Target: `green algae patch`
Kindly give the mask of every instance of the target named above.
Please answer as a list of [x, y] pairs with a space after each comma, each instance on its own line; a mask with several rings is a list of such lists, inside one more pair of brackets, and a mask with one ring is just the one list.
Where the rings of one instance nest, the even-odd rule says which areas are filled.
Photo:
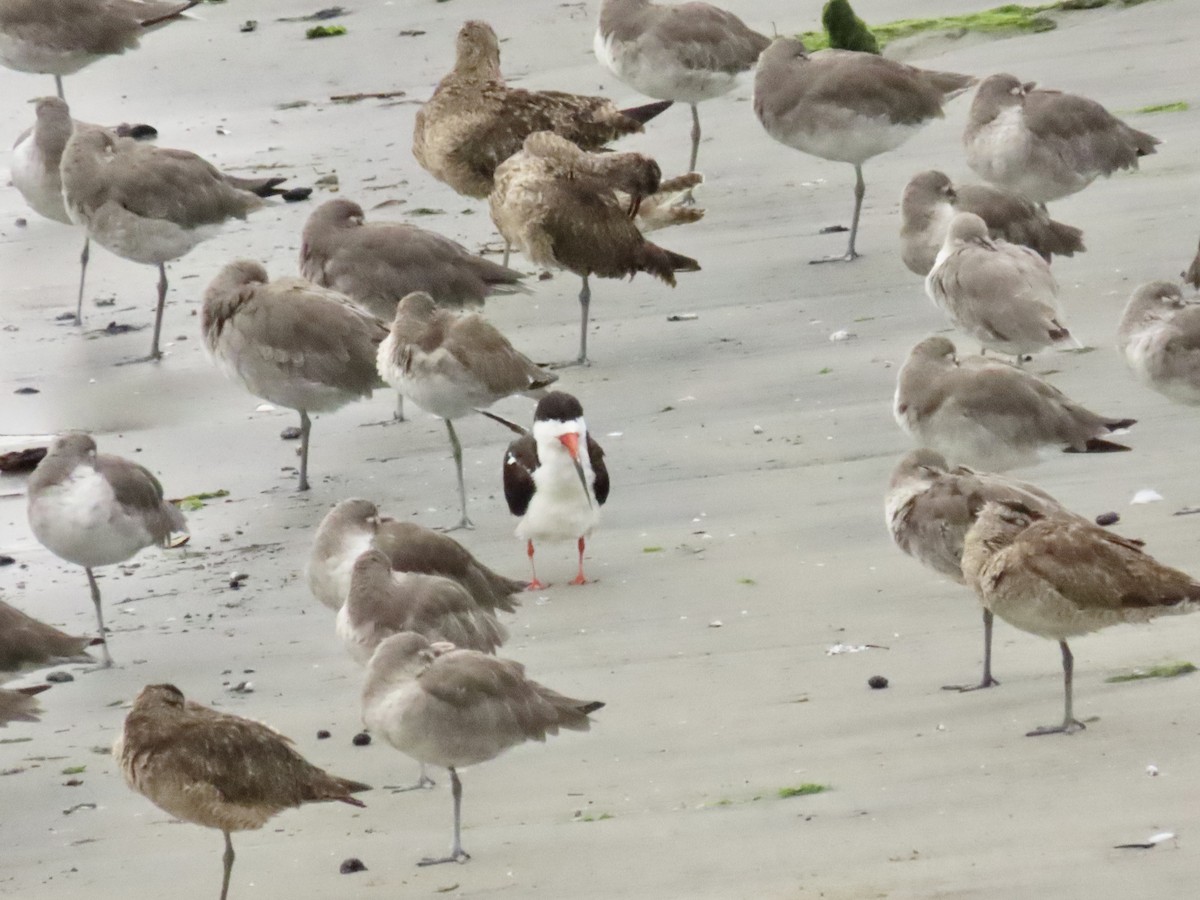
[[1196, 672], [1198, 667], [1189, 662], [1179, 661], [1141, 668], [1135, 668], [1131, 672], [1112, 676], [1105, 679], [1105, 683], [1120, 683], [1153, 678], [1172, 678]]

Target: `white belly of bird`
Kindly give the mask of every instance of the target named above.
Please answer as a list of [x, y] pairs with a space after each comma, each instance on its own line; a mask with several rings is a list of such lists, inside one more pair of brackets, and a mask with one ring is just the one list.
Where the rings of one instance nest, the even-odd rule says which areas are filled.
[[951, 465], [965, 465], [982, 470], [998, 472], [1039, 462], [1041, 448], [1032, 442], [1008, 441], [959, 412], [948, 403], [942, 409], [920, 420], [897, 413], [896, 418], [902, 428], [914, 438], [918, 446], [927, 447], [943, 454]]
[[372, 640], [374, 630], [369, 625], [365, 627], [357, 627], [351, 622], [349, 614], [349, 604], [343, 603], [337, 614], [336, 623], [336, 632], [350, 656], [361, 666], [365, 666], [370, 659], [378, 643], [378, 640]]
[[[223, 334], [215, 348], [210, 348], [212, 357], [225, 374], [233, 380], [241, 383], [252, 394], [282, 407], [309, 412], [332, 412], [359, 398], [359, 394], [336, 386], [306, 379], [300, 375], [300, 365], [276, 361], [263, 355], [266, 348], [238, 342]], [[292, 351], [297, 357], [300, 351]]]
[[1160, 328], [1149, 328], [1133, 335], [1124, 350], [1124, 356], [1132, 374], [1142, 383], [1176, 402], [1188, 405], [1200, 405], [1200, 385], [1186, 378], [1171, 378], [1167, 370], [1170, 362], [1162, 357], [1168, 352], [1166, 345], [1172, 333]]
[[448, 353], [443, 348], [426, 355], [414, 350], [416, 357], [409, 373], [396, 363], [395, 342], [390, 334], [379, 347], [378, 364], [381, 375], [391, 386], [414, 404], [427, 412], [445, 419], [455, 419], [466, 415], [476, 408], [489, 406], [498, 399], [487, 392], [467, 373], [461, 380], [448, 376], [438, 369], [448, 368], [452, 371], [463, 372], [459, 366], [444, 366]]
[[522, 741], [523, 736], [500, 700], [491, 699], [483, 700], [469, 708], [463, 709], [425, 695], [423, 689], [415, 683], [408, 683], [392, 689], [386, 696], [364, 706], [364, 724], [374, 733], [382, 734], [392, 746], [420, 762], [445, 767], [465, 767], [487, 761]]
[[28, 203], [40, 216], [66, 224], [71, 224], [61, 192], [61, 181], [56, 173], [47, 174], [43, 157], [38, 149], [32, 132], [13, 149], [11, 160], [11, 181]]
[[1034, 202], [1047, 203], [1079, 191], [1092, 182], [1098, 173], [1082, 174], [1073, 172], [1065, 161], [1045, 153], [1036, 156], [1032, 152], [1032, 137], [1024, 123], [1021, 108], [1014, 106], [1001, 113], [966, 146], [968, 165], [983, 178], [1022, 195]]
[[[590, 504], [573, 466], [565, 455], [556, 455], [541, 464], [533, 475], [536, 489], [525, 515], [517, 526], [516, 535], [522, 540], [545, 541], [566, 541], [588, 536], [599, 521], [600, 506], [593, 499]], [[594, 477], [590, 465], [584, 463], [585, 480], [591, 485]]]
[[859, 164], [877, 155], [896, 149], [915, 135], [921, 128], [921, 124], [894, 124], [886, 116], [864, 116], [839, 107], [829, 106], [820, 109], [823, 116], [822, 125], [810, 125], [809, 121], [791, 122], [776, 120], [767, 125], [768, 132], [777, 140], [793, 148], [827, 160]]
[[88, 568], [113, 564], [127, 560], [141, 549], [156, 542], [137, 516], [126, 513], [116, 498], [108, 482], [91, 468], [80, 466], [67, 480], [42, 492], [30, 507], [29, 514], [30, 525], [38, 540], [60, 558]]
[[155, 265], [179, 258], [201, 243], [219, 232], [220, 225], [206, 225], [193, 228], [184, 227], [165, 219], [156, 219], [139, 216], [114, 203], [106, 203], [90, 213], [67, 201], [67, 210], [73, 222], [86, 225], [89, 235], [102, 246], [121, 257], [142, 264]]
[[321, 560], [310, 561], [308, 575], [310, 589], [320, 602], [333, 610], [341, 610], [348, 595], [353, 566], [358, 557], [372, 547], [371, 533], [355, 533], [345, 540], [337, 552]]
[[28, 41], [0, 32], [0, 61], [5, 67], [19, 71], [38, 74], [65, 75], [72, 74], [100, 56], [79, 51], [65, 51]]
[[606, 39], [598, 29], [594, 36], [593, 49], [598, 60], [624, 82], [649, 97], [686, 103], [696, 103], [721, 96], [731, 91], [738, 84], [739, 76], [720, 71], [693, 69], [680, 65], [668, 47], [648, 41], [619, 46], [611, 36]]

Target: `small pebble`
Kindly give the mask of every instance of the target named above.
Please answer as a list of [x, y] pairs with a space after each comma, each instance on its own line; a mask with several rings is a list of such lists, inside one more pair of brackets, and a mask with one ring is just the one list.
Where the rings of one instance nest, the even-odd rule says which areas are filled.
[[242, 33], [250, 33], [256, 31], [258, 24], [256, 20], [247, 20], [240, 26], [239, 31]]
[[1098, 515], [1095, 520], [1097, 525], [1105, 527], [1115, 524], [1120, 521], [1119, 513], [1115, 512], [1108, 512]]
[[248, 681], [242, 681], [228, 690], [233, 693], [238, 693], [245, 694], [254, 692], [254, 688], [252, 682]]
[[876, 675], [869, 678], [868, 683], [869, 687], [876, 690], [888, 688], [889, 682], [886, 677], [880, 675]]
[[339, 869], [340, 873], [344, 875], [368, 870], [365, 865], [359, 858], [348, 858], [342, 862]]
[[764, 430], [762, 426], [757, 424], [752, 427], [753, 434], [763, 434]]
[[306, 200], [312, 195], [312, 187], [295, 187], [283, 192], [280, 196], [286, 202], [291, 203]]
[[15, 558], [5, 554], [0, 554], [0, 567], [2, 567], [14, 564], [16, 562]]
[[281, 440], [297, 440], [302, 437], [300, 426], [288, 426], [281, 431], [280, 436]]
[[371, 742], [371, 736], [365, 732], [360, 732], [353, 737], [352, 742], [354, 746], [368, 746]]
[[14, 224], [18, 227], [27, 227], [27, 221], [24, 217], [19, 217], [15, 219]]
[[49, 673], [45, 677], [45, 681], [52, 683], [67, 683], [75, 680], [73, 675], [66, 671], [57, 671]]
[[27, 386], [16, 389], [13, 393], [20, 395], [32, 395], [40, 393], [39, 389]]
[[331, 737], [330, 731], [323, 729], [318, 731], [316, 736], [318, 740], [322, 740], [327, 739]]
[[1159, 774], [1159, 770], [1157, 766], [1151, 764], [1146, 767], [1146, 774], [1149, 776], [1154, 777]]
[[229, 588], [235, 590], [240, 589], [241, 585], [248, 579], [249, 575], [245, 573], [232, 572], [228, 584]]

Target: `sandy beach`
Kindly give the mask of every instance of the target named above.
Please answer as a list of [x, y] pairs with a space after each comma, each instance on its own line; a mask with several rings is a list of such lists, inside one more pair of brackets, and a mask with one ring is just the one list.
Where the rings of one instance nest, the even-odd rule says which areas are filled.
[[[184, 551], [149, 550], [101, 576], [116, 669], [86, 672], [40, 696], [43, 721], [0, 728], [0, 895], [23, 899], [216, 897], [222, 845], [219, 833], [179, 823], [127, 788], [108, 752], [131, 700], [145, 683], [174, 682], [193, 700], [270, 723], [316, 765], [375, 786], [363, 809], [313, 804], [239, 836], [230, 897], [797, 898], [1095, 898], [1192, 896], [1200, 863], [1200, 718], [1195, 677], [1107, 684], [1106, 677], [1167, 660], [1199, 661], [1200, 617], [1114, 628], [1074, 642], [1076, 711], [1087, 731], [1032, 740], [1024, 732], [1061, 716], [1060, 656], [1054, 644], [997, 623], [994, 669], [1000, 688], [960, 695], [939, 688], [977, 677], [982, 651], [976, 598], [900, 554], [883, 525], [883, 496], [893, 463], [910, 445], [890, 414], [896, 371], [914, 342], [947, 326], [900, 258], [898, 195], [911, 174], [931, 167], [970, 180], [960, 142], [970, 95], [897, 151], [868, 162], [858, 262], [809, 267], [807, 259], [843, 250], [845, 235], [818, 232], [850, 221], [853, 168], [803, 155], [771, 140], [752, 115], [750, 83], [701, 107], [704, 222], [658, 233], [658, 243], [702, 262], [672, 290], [648, 277], [592, 283], [591, 368], [564, 370], [560, 385], [582, 399], [591, 433], [605, 446], [614, 489], [586, 560], [595, 584], [572, 588], [573, 545], [539, 547], [539, 575], [552, 586], [524, 597], [503, 652], [558, 691], [607, 702], [591, 732], [524, 746], [463, 774], [466, 864], [417, 869], [418, 858], [448, 849], [452, 807], [444, 771], [435, 790], [393, 794], [384, 787], [410, 782], [416, 765], [381, 741], [355, 747], [362, 675], [335, 638], [333, 615], [310, 596], [302, 574], [314, 527], [338, 499], [366, 496], [391, 515], [434, 527], [457, 517], [453, 466], [441, 421], [414, 410], [411, 422], [380, 427], [395, 405], [391, 392], [315, 420], [308, 494], [295, 493], [296, 443], [279, 440], [295, 413], [271, 410], [227, 380], [203, 355], [198, 316], [203, 288], [224, 263], [240, 256], [262, 260], [272, 275], [296, 274], [301, 227], [316, 203], [337, 195], [361, 202], [369, 217], [408, 220], [477, 248], [497, 240], [484, 203], [462, 198], [421, 170], [409, 152], [414, 114], [453, 61], [454, 34], [465, 19], [488, 19], [500, 35], [504, 73], [522, 86], [607, 94], [626, 106], [645, 101], [597, 64], [590, 47], [599, 3], [367, 0], [351, 4], [344, 37], [305, 41], [306, 22], [279, 22], [320, 8], [275, 0], [229, 0], [147, 38], [139, 51], [98, 63], [64, 82], [77, 119], [155, 124], [161, 146], [186, 148], [239, 175], [276, 169], [302, 185], [336, 173], [339, 193], [318, 187], [309, 203], [270, 206], [171, 264], [162, 363], [116, 366], [148, 346], [156, 272], [93, 248], [83, 329], [55, 318], [74, 307], [81, 233], [35, 215], [11, 186], [0, 190], [0, 451], [73, 427], [154, 470], [171, 498], [227, 489], [189, 517], [193, 539]], [[1087, 253], [1053, 262], [1072, 329], [1094, 353], [1043, 353], [1032, 366], [1069, 395], [1106, 414], [1138, 418], [1128, 454], [1061, 455], [1019, 473], [1087, 517], [1109, 511], [1160, 560], [1200, 576], [1197, 517], [1173, 514], [1200, 501], [1195, 474], [1200, 417], [1135, 383], [1112, 346], [1118, 317], [1134, 286], [1184, 269], [1200, 235], [1200, 103], [1195, 52], [1200, 3], [1159, 0], [1060, 16], [1058, 30], [1007, 38], [913, 42], [906, 62], [983, 76], [1000, 71], [1090, 97], [1164, 142], [1137, 174], [1120, 174], [1050, 206], [1055, 218], [1084, 229]], [[96, 627], [83, 573], [40, 547], [26, 523], [23, 477], [0, 477], [0, 551], [18, 562], [0, 569], [0, 598], [75, 634]], [[499, 481], [508, 432], [478, 416], [458, 422], [474, 531], [454, 535], [500, 573], [528, 577]], [[487, 317], [534, 360], [563, 359], [577, 347], [579, 279], [559, 272], [524, 296], [489, 300]], [[679, 104], [620, 147], [653, 154], [667, 176], [686, 169], [690, 114]], [[820, 3], [720, 0], [760, 32], [793, 33], [818, 27]], [[34, 118], [28, 99], [53, 92], [52, 78], [0, 70], [0, 120], [6, 147]], [[983, 9], [988, 0], [858, 0], [867, 22]], [[399, 100], [330, 103], [331, 95], [404, 90]], [[495, 411], [527, 424], [534, 405], [516, 397]], [[1179, 836], [1150, 850], [1113, 849], [1167, 830]], [[1151, 115], [1134, 110], [1179, 100], [1191, 110]], [[805, 782], [829, 787], [816, 796], [780, 797]], [[367, 872], [339, 875], [345, 858], [360, 857]], [[1144, 487], [1164, 500], [1130, 505]], [[829, 654], [838, 643], [881, 648]], [[142, 330], [106, 336], [109, 322]]]

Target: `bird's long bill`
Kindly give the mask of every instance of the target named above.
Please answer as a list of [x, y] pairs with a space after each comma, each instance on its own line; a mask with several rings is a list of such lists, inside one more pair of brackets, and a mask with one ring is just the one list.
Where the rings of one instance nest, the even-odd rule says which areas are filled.
[[559, 440], [569, 452], [590, 507], [592, 506], [591, 494], [588, 486], [586, 476], [579, 455], [579, 434], [575, 432], [570, 432], [559, 436]]

